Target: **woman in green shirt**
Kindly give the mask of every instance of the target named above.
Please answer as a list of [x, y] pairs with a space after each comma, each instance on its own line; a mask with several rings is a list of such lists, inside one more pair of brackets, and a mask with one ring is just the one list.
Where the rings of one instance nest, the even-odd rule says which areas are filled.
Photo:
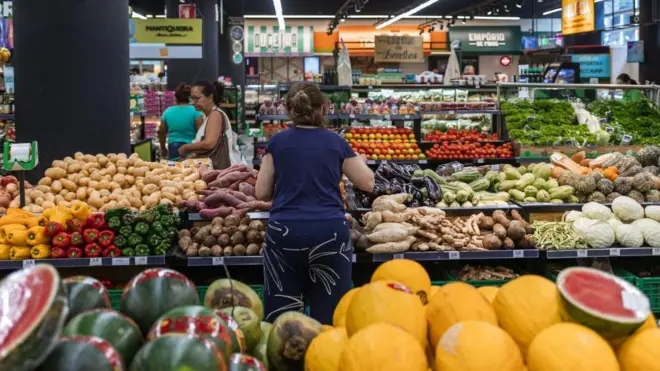
[[[624, 89], [623, 102], [634, 102], [640, 100], [642, 97], [641, 91], [638, 89]], [[617, 77], [617, 84], [624, 85], [638, 85], [638, 83], [627, 74], [623, 73]]]
[[202, 124], [204, 118], [203, 113], [196, 110], [194, 106], [190, 104], [191, 88], [189, 85], [182, 84], [177, 87], [175, 93], [176, 105], [167, 108], [163, 114], [161, 122], [159, 126], [159, 137], [161, 152], [161, 157], [175, 161], [179, 159], [179, 148], [186, 144], [190, 144], [194, 139], [198, 129]]

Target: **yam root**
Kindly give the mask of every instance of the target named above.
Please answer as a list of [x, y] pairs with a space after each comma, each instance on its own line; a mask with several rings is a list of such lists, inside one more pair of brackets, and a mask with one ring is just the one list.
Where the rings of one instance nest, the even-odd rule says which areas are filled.
[[494, 234], [488, 234], [484, 236], [483, 243], [483, 247], [488, 250], [499, 250], [502, 246], [502, 241], [499, 237]]
[[495, 224], [493, 218], [488, 216], [483, 216], [480, 220], [478, 224], [479, 228], [482, 229], [492, 230]]
[[378, 244], [369, 247], [366, 251], [370, 253], [399, 253], [407, 251], [417, 238], [410, 236], [405, 239], [401, 241], [395, 242], [390, 242]]
[[362, 218], [365, 225], [365, 229], [368, 230], [372, 230], [379, 224], [383, 221], [382, 212], [373, 211], [365, 214], [364, 214]]
[[533, 233], [533, 229], [529, 223], [523, 218], [517, 210], [512, 210], [511, 213], [511, 217], [515, 220], [520, 221], [524, 226], [527, 234], [531, 234]]
[[499, 238], [502, 239], [506, 238], [507, 232], [506, 228], [500, 224], [498, 223], [493, 226], [493, 234]]
[[501, 210], [497, 210], [493, 212], [493, 216], [492, 216], [495, 223], [497, 223], [501, 224], [504, 228], [508, 229], [509, 227], [510, 221], [507, 217], [505, 212]]
[[510, 222], [510, 225], [507, 231], [507, 236], [511, 238], [512, 240], [517, 241], [523, 238], [526, 234], [525, 227], [523, 223], [517, 220], [515, 220]]
[[403, 240], [408, 237], [408, 231], [404, 228], [394, 228], [390, 229], [383, 229], [379, 231], [372, 233], [366, 236], [371, 242], [378, 243], [397, 242]]
[[507, 250], [511, 250], [515, 248], [515, 244], [513, 240], [511, 238], [507, 237], [504, 240], [502, 245], [503, 249]]

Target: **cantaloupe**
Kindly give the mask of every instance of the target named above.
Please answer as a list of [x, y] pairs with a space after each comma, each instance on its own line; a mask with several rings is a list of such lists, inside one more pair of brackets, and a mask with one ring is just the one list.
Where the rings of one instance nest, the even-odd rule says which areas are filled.
[[500, 288], [493, 303], [493, 307], [498, 319], [501, 328], [505, 330], [516, 341], [525, 357], [529, 345], [536, 336], [545, 329], [561, 321], [559, 305], [560, 301], [559, 295], [556, 285], [551, 281], [543, 277], [535, 275], [525, 275], [507, 283]]
[[321, 333], [312, 341], [305, 354], [305, 371], [338, 371], [341, 354], [348, 342], [348, 337], [345, 328], [335, 328]]
[[466, 321], [454, 325], [445, 332], [437, 346], [435, 353], [435, 369], [445, 371], [487, 370], [508, 371], [522, 371], [524, 366], [523, 358], [517, 345], [507, 333], [495, 325], [478, 321]]
[[429, 303], [431, 299], [431, 298], [441, 290], [441, 286], [431, 286], [430, 295], [428, 298]]
[[653, 313], [651, 313], [643, 324], [637, 329], [633, 335], [628, 336], [609, 341], [612, 346], [616, 349], [620, 347], [623, 343], [631, 337], [643, 331], [654, 329], [658, 328], [657, 320]]
[[607, 342], [594, 331], [581, 325], [570, 323], [559, 323], [542, 330], [531, 343], [528, 350], [527, 359], [526, 358], [528, 371], [620, 371], [620, 367], [614, 352]]
[[653, 329], [648, 329], [635, 334], [628, 338], [625, 342], [619, 349], [617, 353], [619, 362], [623, 371], [660, 371], [660, 329], [656, 327]]
[[345, 327], [346, 317], [346, 313], [353, 297], [357, 292], [360, 289], [356, 287], [347, 292], [340, 300], [335, 309], [333, 315], [333, 327]]
[[457, 323], [464, 321], [483, 321], [497, 326], [498, 322], [495, 312], [486, 298], [482, 295], [471, 285], [461, 282], [455, 282], [442, 286], [441, 290], [432, 298], [426, 309], [426, 318], [428, 322], [429, 330], [429, 339], [433, 348], [435, 348], [443, 335], [450, 327]]
[[345, 371], [428, 371], [428, 366], [423, 347], [418, 343], [420, 342], [407, 332], [395, 326], [385, 323], [376, 323], [360, 330], [350, 338], [342, 353], [338, 370]]
[[383, 322], [391, 324], [407, 331], [424, 347], [426, 343], [427, 325], [425, 315], [425, 309], [418, 297], [407, 287], [397, 282], [391, 281], [376, 281], [361, 287], [352, 299], [347, 312], [346, 321], [346, 329], [350, 338], [360, 330], [372, 324]]
[[492, 304], [499, 290], [499, 288], [495, 286], [482, 286], [484, 287], [480, 287], [476, 290], [480, 293]]
[[371, 282], [386, 280], [399, 282], [405, 285], [415, 293], [421, 300], [422, 304], [426, 305], [431, 295], [431, 280], [426, 270], [422, 265], [415, 261], [404, 259], [395, 259], [381, 264], [372, 275]]

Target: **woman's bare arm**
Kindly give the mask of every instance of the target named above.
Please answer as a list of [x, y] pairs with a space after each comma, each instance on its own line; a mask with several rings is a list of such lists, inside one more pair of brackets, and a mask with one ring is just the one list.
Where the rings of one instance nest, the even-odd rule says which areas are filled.
[[202, 115], [198, 117], [197, 116], [195, 123], [196, 130], [200, 130], [199, 129], [202, 125], [204, 120], [204, 116]]
[[181, 147], [181, 151], [190, 152], [204, 152], [213, 149], [222, 135], [222, 116], [218, 111], [213, 111], [208, 118], [205, 130], [204, 139], [199, 142], [185, 145]]
[[353, 184], [355, 186], [363, 191], [371, 193], [373, 190], [375, 181], [373, 172], [366, 164], [365, 158], [361, 156], [355, 156], [344, 160], [342, 168], [343, 172]]
[[258, 200], [267, 201], [273, 200], [272, 199], [274, 191], [274, 166], [273, 159], [271, 154], [267, 154], [262, 157], [261, 164], [259, 171], [255, 188], [255, 195]]
[[166, 121], [163, 118], [158, 128], [158, 136], [161, 152], [162, 153], [167, 153], [166, 139], [168, 133]]

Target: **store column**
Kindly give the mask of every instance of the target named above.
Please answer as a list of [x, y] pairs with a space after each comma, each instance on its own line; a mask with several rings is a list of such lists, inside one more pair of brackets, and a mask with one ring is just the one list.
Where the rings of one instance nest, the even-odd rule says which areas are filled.
[[[168, 89], [173, 90], [181, 83], [193, 84], [198, 81], [216, 81], [219, 75], [218, 70], [218, 36], [219, 32], [218, 23], [216, 19], [216, 8], [217, 0], [200, 0], [196, 2], [197, 8], [197, 16], [202, 18], [202, 59], [172, 59], [167, 61], [168, 72]], [[179, 0], [167, 0], [166, 5], [166, 14], [168, 18], [179, 18]]]
[[[660, 18], [660, 14], [655, 14], [654, 11], [660, 13], [660, 5], [658, 5], [657, 0], [640, 0], [640, 40], [644, 41], [645, 57], [645, 62], [640, 64], [640, 79], [642, 82], [647, 81], [652, 81], [656, 84], [660, 84], [660, 71], [657, 67], [660, 63], [660, 53], [657, 52], [660, 47], [660, 24], [656, 23], [651, 23], [655, 20]], [[655, 7], [653, 2], [656, 2]]]
[[224, 10], [222, 13], [223, 21], [223, 27], [220, 38], [220, 48], [222, 52], [219, 59], [220, 75], [231, 78], [233, 85], [245, 87], [246, 73], [245, 54], [244, 47], [245, 43], [244, 38], [246, 34], [244, 26], [244, 9], [242, 0], [223, 0]]
[[27, 177], [36, 179], [53, 160], [71, 156], [77, 151], [88, 153], [130, 153], [129, 78], [128, 10], [128, 0], [97, 1], [83, 0], [21, 0], [14, 2], [13, 15], [14, 26], [16, 101], [17, 141], [21, 142], [38, 141], [41, 168], [33, 172]]

